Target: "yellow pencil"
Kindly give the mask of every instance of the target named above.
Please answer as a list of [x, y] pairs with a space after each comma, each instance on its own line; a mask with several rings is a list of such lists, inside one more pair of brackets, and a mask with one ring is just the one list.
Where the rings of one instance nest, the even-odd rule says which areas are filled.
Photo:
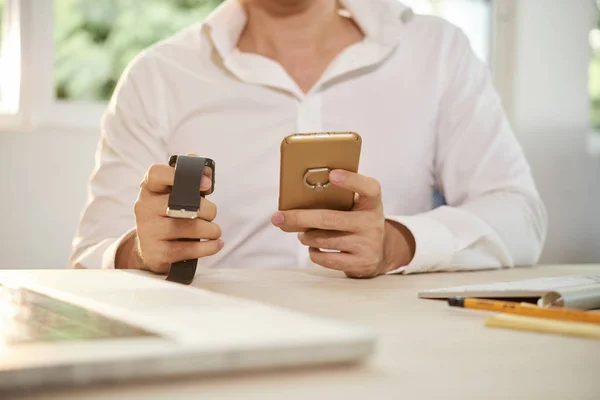
[[542, 333], [547, 333], [582, 337], [587, 338], [600, 339], [600, 326], [595, 324], [566, 321], [561, 321], [539, 318], [535, 318], [524, 316], [504, 314], [497, 314], [486, 319], [485, 324], [487, 327], [512, 329]]
[[467, 298], [456, 297], [448, 299], [449, 306], [481, 310], [500, 312], [519, 315], [541, 318], [580, 322], [596, 324], [600, 324], [600, 313], [588, 312], [573, 309], [552, 307], [540, 307], [524, 305], [514, 302], [505, 302], [481, 299]]

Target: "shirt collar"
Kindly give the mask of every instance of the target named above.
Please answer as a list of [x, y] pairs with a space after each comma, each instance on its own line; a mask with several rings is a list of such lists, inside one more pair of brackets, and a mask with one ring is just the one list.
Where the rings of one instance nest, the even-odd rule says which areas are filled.
[[339, 0], [340, 4], [349, 11], [353, 19], [361, 29], [365, 35], [366, 39], [385, 46], [394, 46], [398, 43], [404, 22], [408, 20], [402, 17], [404, 13], [413, 13], [410, 8], [396, 0]]
[[237, 43], [242, 32], [247, 22], [247, 16], [243, 7], [237, 0], [226, 0], [219, 6], [206, 18], [202, 27], [207, 33], [220, 56], [226, 60], [237, 47]]
[[[340, 4], [347, 10], [366, 36], [366, 40], [374, 42], [387, 47], [395, 46], [399, 39], [404, 23], [410, 19], [412, 12], [410, 8], [396, 0], [339, 0]], [[238, 0], [226, 0], [208, 16], [203, 25], [218, 52], [223, 59], [227, 59], [237, 47], [237, 43], [247, 21], [245, 10]]]

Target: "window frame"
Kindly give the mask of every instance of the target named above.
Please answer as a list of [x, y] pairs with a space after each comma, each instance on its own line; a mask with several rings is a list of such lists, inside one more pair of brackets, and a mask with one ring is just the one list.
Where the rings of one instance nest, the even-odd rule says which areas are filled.
[[[54, 0], [5, 0], [8, 6], [18, 8], [18, 21], [10, 21], [11, 26], [17, 25], [20, 43], [21, 78], [19, 110], [16, 115], [0, 114], [0, 132], [30, 131], [39, 129], [50, 130], [54, 129], [79, 131], [84, 130], [97, 132], [107, 102], [70, 102], [56, 99], [55, 92], [54, 63]], [[516, 35], [517, 0], [490, 0], [492, 4], [492, 25], [490, 65], [496, 87], [502, 98], [507, 112], [510, 118], [512, 103], [515, 47]]]
[[[23, 24], [20, 22], [23, 18], [22, 6], [18, 0], [6, 0], [4, 6], [4, 13], [10, 13], [10, 15], [6, 14], [0, 16], [3, 20], [3, 24], [2, 41], [0, 42], [2, 58], [0, 61], [0, 72], [3, 72], [4, 68], [8, 68], [7, 65], [6, 57], [13, 58], [15, 63], [14, 68], [20, 72], [17, 78], [19, 82], [19, 86], [13, 94], [17, 99], [8, 100], [4, 97], [0, 106], [0, 129], [23, 126], [25, 122], [23, 109], [28, 101], [26, 97], [22, 82], [24, 82], [23, 75], [23, 49], [25, 45], [22, 40], [23, 36]], [[16, 107], [15, 113], [7, 110], [6, 102], [14, 103], [7, 108]], [[6, 92], [2, 95], [6, 97]]]
[[10, 21], [11, 25], [17, 25], [20, 44], [20, 69], [21, 73], [19, 110], [16, 114], [0, 114], [0, 132], [28, 132], [40, 129], [49, 130], [56, 128], [62, 130], [91, 130], [97, 132], [106, 103], [102, 102], [95, 103], [69, 102], [56, 99], [55, 92], [54, 63], [54, 1], [24, 0], [7, 0], [7, 7], [17, 7], [18, 21]]
[[492, 24], [490, 64], [494, 84], [502, 100], [507, 116], [511, 119], [513, 112], [514, 77], [516, 69], [517, 22], [518, 12], [517, 0], [490, 0], [492, 3]]

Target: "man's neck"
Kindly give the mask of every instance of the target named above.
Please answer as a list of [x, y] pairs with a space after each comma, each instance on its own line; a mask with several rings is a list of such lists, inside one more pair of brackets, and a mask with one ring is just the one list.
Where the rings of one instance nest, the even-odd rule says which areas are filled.
[[248, 22], [240, 37], [238, 45], [242, 51], [248, 51], [276, 58], [279, 55], [300, 52], [319, 52], [319, 47], [328, 47], [323, 38], [331, 37], [328, 33], [339, 31], [349, 22], [339, 16], [337, 10], [338, 6], [336, 0], [241, 0], [248, 17]]

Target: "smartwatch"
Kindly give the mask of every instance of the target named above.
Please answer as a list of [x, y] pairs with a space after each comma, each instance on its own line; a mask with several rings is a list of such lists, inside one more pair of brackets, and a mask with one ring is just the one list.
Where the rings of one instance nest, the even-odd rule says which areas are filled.
[[[175, 176], [173, 185], [169, 197], [168, 206], [166, 212], [167, 216], [175, 218], [192, 219], [197, 219], [202, 199], [206, 195], [213, 193], [215, 185], [215, 164], [212, 159], [193, 156], [186, 156], [177, 155], [169, 157], [169, 165], [175, 167]], [[183, 284], [191, 284], [195, 275], [198, 259], [192, 260], [185, 260], [173, 263], [166, 280]], [[211, 187], [208, 191], [200, 192], [200, 187], [205, 168], [212, 168]], [[200, 241], [200, 239], [179, 239], [183, 241]]]

